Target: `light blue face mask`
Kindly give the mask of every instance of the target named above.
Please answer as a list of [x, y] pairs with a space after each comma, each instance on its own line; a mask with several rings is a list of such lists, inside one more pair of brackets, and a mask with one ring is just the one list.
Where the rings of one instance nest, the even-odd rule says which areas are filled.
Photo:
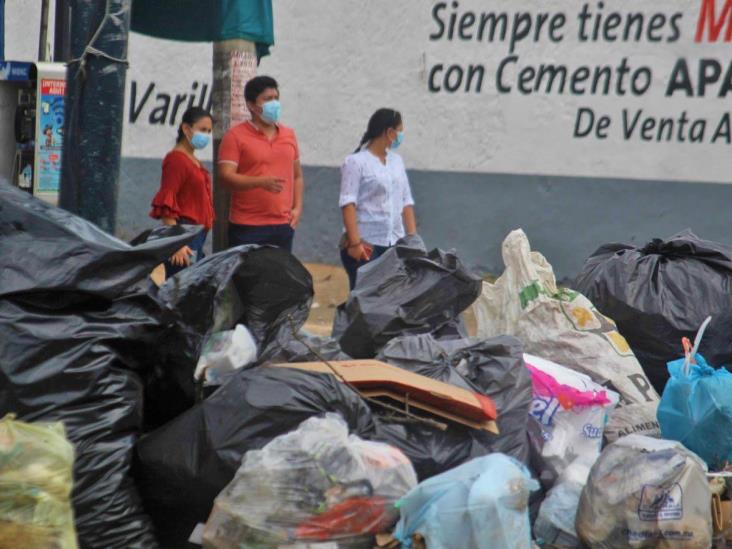
[[270, 123], [276, 123], [279, 121], [281, 112], [281, 105], [279, 100], [271, 100], [265, 103], [262, 108], [262, 113], [261, 115], [264, 120]]
[[396, 149], [402, 144], [404, 136], [404, 132], [403, 131], [399, 131], [396, 138], [391, 144], [391, 149], [395, 150]]
[[191, 145], [194, 149], [199, 150], [205, 148], [209, 144], [210, 140], [210, 135], [205, 133], [199, 132], [195, 132], [193, 136], [190, 140]]

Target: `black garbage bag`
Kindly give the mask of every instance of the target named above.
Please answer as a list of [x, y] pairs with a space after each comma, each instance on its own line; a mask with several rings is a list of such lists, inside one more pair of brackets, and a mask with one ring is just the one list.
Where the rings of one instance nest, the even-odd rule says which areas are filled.
[[196, 235], [184, 230], [178, 237], [159, 240], [134, 248], [104, 233], [90, 223], [44, 203], [19, 190], [0, 183], [0, 391], [0, 416], [13, 412], [26, 421], [62, 421], [75, 448], [73, 503], [77, 534], [82, 547], [154, 547], [156, 543], [129, 472], [133, 448], [142, 420], [142, 384], [140, 376], [145, 374], [148, 352], [167, 324], [154, 296], [154, 285], [147, 279], [151, 270]]
[[307, 318], [313, 295], [312, 278], [303, 265], [291, 254], [279, 248], [252, 245], [232, 248], [213, 255], [171, 277], [159, 288], [158, 299], [162, 307], [176, 316], [176, 329], [169, 331], [159, 344], [160, 359], [154, 374], [148, 381], [146, 418], [150, 426], [159, 426], [194, 405], [196, 392], [194, 373], [204, 341], [211, 333], [233, 329], [238, 324], [245, 324], [257, 343], [259, 363], [268, 360], [292, 340], [292, 330], [299, 330]]
[[451, 424], [445, 432], [429, 426], [411, 423], [395, 425], [387, 420], [379, 420], [376, 437], [401, 449], [412, 461], [421, 480], [445, 471], [473, 458], [495, 452], [505, 453], [529, 465], [532, 459], [532, 442], [529, 436], [530, 422], [529, 411], [533, 396], [531, 377], [523, 362], [523, 346], [517, 338], [507, 336], [486, 340], [471, 339], [436, 341], [432, 335], [401, 336], [390, 341], [378, 355], [378, 359], [413, 372], [491, 397], [497, 406], [499, 435]]
[[732, 309], [732, 247], [701, 239], [687, 230], [665, 240], [655, 239], [642, 248], [624, 244], [608, 244], [601, 247], [588, 259], [574, 286], [592, 301], [598, 310], [615, 321], [621, 333], [626, 339], [655, 389], [661, 394], [669, 377], [666, 364], [682, 355], [681, 339], [686, 336], [692, 339], [707, 316], [713, 317], [700, 347], [700, 352], [712, 364], [727, 364], [732, 362]]
[[415, 235], [405, 237], [376, 260], [359, 269], [359, 277], [345, 304], [338, 307], [332, 336], [338, 340], [344, 352], [355, 358], [372, 358], [391, 339], [400, 335], [434, 332], [453, 321], [479, 297], [482, 283], [481, 279], [464, 267], [455, 254], [436, 249], [428, 253], [421, 238]]
[[236, 372], [226, 383], [206, 400], [157, 430], [143, 437], [137, 447], [136, 475], [147, 510], [153, 518], [161, 540], [169, 544], [180, 543], [186, 539], [197, 523], [206, 521], [216, 497], [231, 480], [239, 467], [243, 456], [248, 450], [260, 448], [276, 437], [294, 429], [307, 418], [327, 412], [337, 412], [343, 416], [352, 432], [365, 438], [373, 433], [375, 426], [370, 411], [358, 394], [332, 376], [286, 368], [262, 366]]
[[290, 341], [286, 342], [277, 349], [268, 359], [269, 362], [278, 363], [319, 362], [322, 358], [329, 361], [348, 360], [352, 358], [342, 351], [337, 341], [330, 337], [311, 334], [306, 331], [301, 329], [297, 334], [297, 338], [293, 337]]

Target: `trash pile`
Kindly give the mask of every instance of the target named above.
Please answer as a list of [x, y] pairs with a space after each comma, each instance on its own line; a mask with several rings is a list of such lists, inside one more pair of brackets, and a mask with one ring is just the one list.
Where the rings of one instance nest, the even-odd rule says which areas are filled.
[[[550, 264], [517, 229], [503, 243], [505, 271], [494, 283], [485, 282], [464, 266], [454, 252], [428, 251], [419, 237], [407, 237], [359, 272], [357, 285], [337, 312], [332, 337], [314, 336], [303, 329], [314, 295], [309, 272], [286, 250], [248, 245], [213, 254], [158, 285], [149, 277], [156, 267], [196, 235], [196, 227], [160, 227], [128, 244], [103, 233], [93, 225], [8, 186], [0, 185], [0, 418], [0, 459], [0, 546], [87, 548], [157, 547], [256, 548], [304, 547], [353, 548], [709, 547], [732, 537], [732, 503], [726, 481], [732, 474], [732, 376], [724, 367], [728, 360], [726, 289], [732, 250], [687, 233], [637, 249], [608, 244], [589, 259], [574, 289], [559, 288]], [[478, 333], [470, 338], [464, 314], [472, 305]]]

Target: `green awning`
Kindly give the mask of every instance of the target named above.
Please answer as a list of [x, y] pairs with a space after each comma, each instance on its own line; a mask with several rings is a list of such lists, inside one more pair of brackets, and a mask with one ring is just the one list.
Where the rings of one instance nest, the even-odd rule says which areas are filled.
[[269, 47], [274, 44], [272, 5], [271, 0], [134, 0], [132, 6], [131, 29], [136, 32], [164, 39], [198, 42], [212, 42], [233, 39], [244, 39], [256, 43], [257, 53], [259, 57], [269, 54]]

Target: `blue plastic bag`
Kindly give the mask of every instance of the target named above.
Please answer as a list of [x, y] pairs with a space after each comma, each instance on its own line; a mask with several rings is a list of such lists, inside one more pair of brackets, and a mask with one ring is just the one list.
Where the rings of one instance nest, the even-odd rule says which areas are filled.
[[528, 512], [529, 493], [539, 489], [539, 483], [532, 479], [527, 469], [515, 459], [500, 453], [496, 453], [475, 459], [456, 468], [422, 482], [397, 503], [401, 517], [394, 536], [408, 549], [412, 546], [412, 537], [416, 532], [422, 535], [430, 549], [463, 549], [467, 547], [478, 549], [522, 549], [531, 547], [531, 534]]
[[705, 460], [711, 470], [723, 466], [725, 461], [732, 461], [732, 374], [724, 367], [717, 369], [709, 366], [702, 355], [696, 353], [695, 358], [696, 364], [690, 363], [686, 369], [688, 358], [670, 362], [667, 366], [670, 376], [663, 393], [657, 414], [663, 438], [678, 441]]

